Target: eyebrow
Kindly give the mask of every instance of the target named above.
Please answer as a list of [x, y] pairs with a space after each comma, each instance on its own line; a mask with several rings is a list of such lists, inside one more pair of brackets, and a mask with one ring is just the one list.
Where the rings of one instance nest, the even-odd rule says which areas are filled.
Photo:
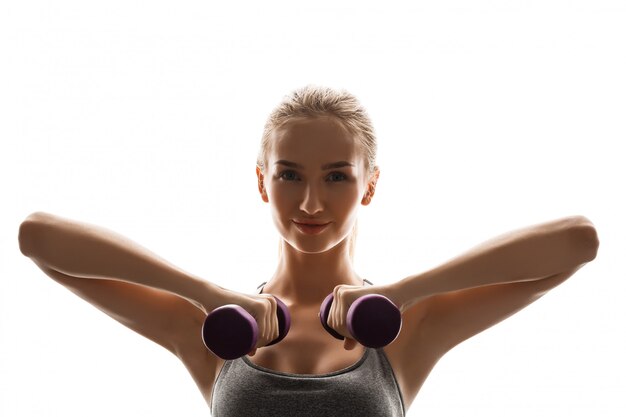
[[[331, 163], [320, 166], [322, 170], [326, 170], [348, 166], [354, 167], [354, 164], [346, 161], [340, 161]], [[284, 160], [278, 160], [274, 165], [283, 165], [289, 167], [300, 169], [305, 169], [302, 165], [290, 161]]]

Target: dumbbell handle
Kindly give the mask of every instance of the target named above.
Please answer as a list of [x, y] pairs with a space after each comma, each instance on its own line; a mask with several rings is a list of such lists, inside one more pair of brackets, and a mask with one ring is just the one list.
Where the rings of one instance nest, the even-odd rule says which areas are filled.
[[[208, 314], [202, 327], [202, 338], [205, 345], [213, 353], [223, 359], [228, 360], [235, 359], [245, 355], [254, 349], [258, 340], [258, 325], [255, 319], [241, 306], [234, 304], [227, 304], [215, 309]], [[280, 342], [288, 333], [291, 322], [290, 314], [285, 304], [279, 299], [274, 297], [277, 303], [277, 315], [279, 330], [279, 336], [266, 346]]]
[[[347, 326], [350, 333], [356, 341], [367, 347], [376, 348], [383, 347], [394, 341], [401, 329], [402, 321], [400, 310], [388, 298], [378, 294], [369, 294], [359, 298], [353, 302], [348, 310], [347, 317]], [[321, 304], [320, 313], [320, 320], [324, 328], [334, 337], [340, 340], [345, 338], [329, 326], [327, 322], [334, 296], [331, 292]]]

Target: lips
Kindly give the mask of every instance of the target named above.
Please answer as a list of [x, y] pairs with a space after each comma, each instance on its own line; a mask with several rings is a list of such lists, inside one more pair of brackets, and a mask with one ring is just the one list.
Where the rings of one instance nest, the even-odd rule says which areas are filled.
[[320, 226], [328, 224], [329, 222], [310, 221], [305, 220], [299, 221], [300, 220], [295, 220], [293, 221], [297, 224], [309, 226]]
[[318, 234], [325, 230], [330, 223], [314, 224], [305, 224], [299, 223], [294, 221], [294, 223], [298, 229], [302, 232], [307, 234], [314, 235]]

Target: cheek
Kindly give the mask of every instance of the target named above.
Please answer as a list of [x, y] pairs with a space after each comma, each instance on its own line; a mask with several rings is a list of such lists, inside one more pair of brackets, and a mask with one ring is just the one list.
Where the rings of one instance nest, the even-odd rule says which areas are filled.
[[292, 205], [297, 202], [298, 198], [300, 198], [298, 193], [292, 188], [281, 186], [274, 186], [268, 193], [268, 197], [270, 201], [280, 209], [285, 208], [285, 206]]
[[346, 187], [331, 194], [333, 204], [339, 206], [345, 207], [347, 209], [358, 204], [360, 202], [360, 198], [359, 191], [358, 187]]
[[294, 216], [294, 212], [297, 212], [298, 208], [298, 202], [297, 197], [292, 194], [294, 193], [285, 192], [285, 190], [275, 189], [273, 193], [268, 193], [269, 204], [274, 218], [274, 222], [279, 226], [286, 226], [290, 222], [290, 218]]

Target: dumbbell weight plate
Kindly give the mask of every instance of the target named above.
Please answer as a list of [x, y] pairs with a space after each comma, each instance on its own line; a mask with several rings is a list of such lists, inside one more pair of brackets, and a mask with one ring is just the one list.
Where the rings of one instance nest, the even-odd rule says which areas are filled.
[[338, 340], [344, 340], [344, 337], [329, 326], [327, 322], [331, 307], [334, 296], [331, 292], [324, 300], [321, 305], [320, 310], [320, 315], [319, 315], [321, 323], [325, 330]]
[[[255, 347], [258, 340], [258, 325], [255, 319], [242, 307], [234, 304], [228, 304], [215, 309], [206, 317], [202, 330], [202, 336], [205, 346], [215, 354], [225, 360], [236, 359], [250, 352]], [[277, 303], [277, 315], [279, 331], [279, 336], [266, 346], [280, 342], [289, 332], [291, 321], [290, 313], [286, 305], [276, 297], [274, 297]]]
[[[351, 304], [346, 317], [348, 330], [355, 340], [365, 346], [373, 348], [377, 348], [385, 346], [392, 342], [398, 336], [401, 326], [401, 314], [398, 308], [387, 298], [378, 294], [370, 294], [359, 298]], [[331, 292], [323, 301], [320, 308], [320, 320], [323, 327], [334, 337], [340, 340], [345, 338], [326, 324], [334, 296]]]
[[400, 310], [387, 298], [378, 294], [370, 294], [361, 297], [354, 301], [350, 307], [347, 314], [347, 326], [349, 331], [360, 344], [371, 348], [379, 348], [387, 345], [394, 341], [400, 332], [402, 322]]
[[202, 336], [205, 346], [216, 355], [225, 360], [230, 360], [238, 358], [250, 352], [256, 345], [258, 338], [258, 326], [255, 319], [241, 306], [233, 304], [229, 304], [214, 309], [207, 317], [202, 328]]

